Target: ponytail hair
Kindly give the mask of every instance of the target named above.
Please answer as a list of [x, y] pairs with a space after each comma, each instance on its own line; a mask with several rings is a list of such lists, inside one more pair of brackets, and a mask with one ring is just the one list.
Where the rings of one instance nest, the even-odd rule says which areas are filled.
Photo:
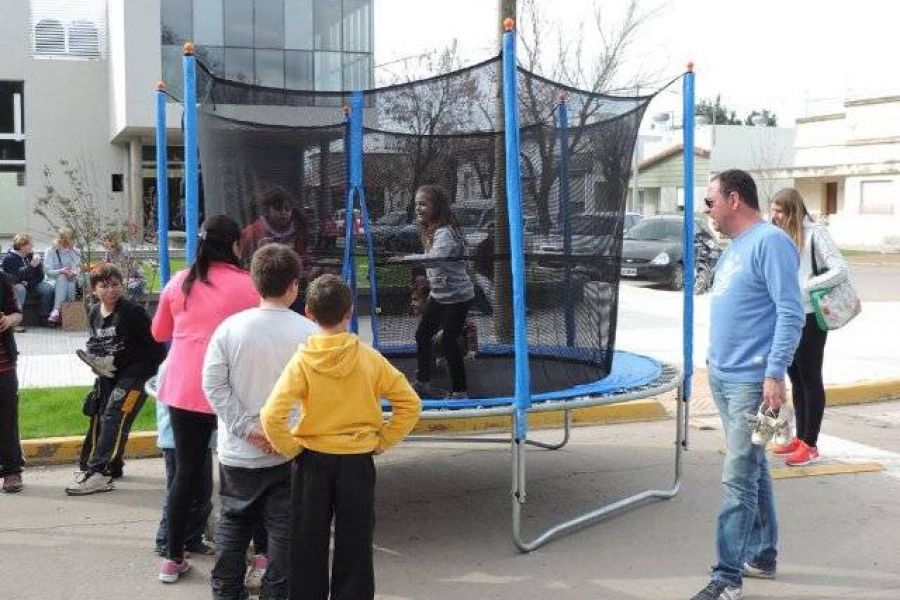
[[233, 243], [240, 241], [240, 227], [234, 220], [224, 215], [214, 215], [204, 220], [199, 235], [200, 240], [197, 252], [197, 256], [190, 268], [189, 272], [182, 285], [182, 290], [186, 300], [195, 281], [198, 280], [209, 285], [208, 272], [212, 264], [219, 262], [229, 264], [240, 267], [240, 261], [233, 251]]

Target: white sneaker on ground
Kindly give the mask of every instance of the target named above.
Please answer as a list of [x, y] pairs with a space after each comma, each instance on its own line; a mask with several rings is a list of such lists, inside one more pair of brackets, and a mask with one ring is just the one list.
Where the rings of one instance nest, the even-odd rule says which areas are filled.
[[79, 473], [74, 483], [64, 489], [66, 494], [72, 496], [79, 496], [114, 490], [111, 477], [100, 473]]

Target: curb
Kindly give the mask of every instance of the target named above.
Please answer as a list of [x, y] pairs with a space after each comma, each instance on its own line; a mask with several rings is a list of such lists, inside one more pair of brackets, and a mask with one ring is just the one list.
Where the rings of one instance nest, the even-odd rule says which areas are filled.
[[[50, 465], [68, 463], [78, 463], [84, 436], [68, 436], [23, 440], [21, 443], [24, 457], [28, 465]], [[162, 451], [156, 446], [157, 436], [155, 431], [132, 432], [129, 437], [125, 454], [125, 458], [140, 458], [160, 456]]]
[[[654, 399], [576, 409], [571, 411], [572, 425], [595, 425], [667, 419], [668, 415], [662, 404]], [[22, 441], [23, 454], [29, 465], [49, 465], [79, 462], [83, 436], [69, 436], [27, 440]], [[469, 419], [438, 419], [420, 420], [412, 434], [443, 433], [473, 433], [509, 430], [511, 423], [510, 415]], [[125, 458], [145, 458], [161, 456], [161, 450], [156, 446], [157, 436], [155, 431], [132, 432], [129, 438], [125, 454]], [[529, 414], [529, 426], [536, 429], [559, 428], [563, 423], [562, 411]]]
[[882, 379], [880, 380], [863, 380], [852, 384], [832, 385], [826, 387], [826, 406], [841, 406], [870, 403], [896, 399], [900, 399], [900, 379]]
[[[661, 402], [653, 398], [644, 400], [600, 406], [582, 408], [571, 411], [572, 425], [599, 425], [668, 419], [669, 415]], [[826, 406], [844, 406], [900, 399], [900, 379], [867, 380], [845, 385], [834, 385], [826, 387]], [[23, 454], [29, 465], [47, 465], [79, 462], [83, 436], [71, 436], [26, 440], [22, 441]], [[508, 431], [511, 426], [511, 416], [495, 416], [469, 419], [448, 419], [421, 420], [413, 430], [412, 434], [454, 434]], [[131, 433], [126, 449], [125, 458], [142, 458], [161, 456], [160, 450], [156, 445], [156, 432], [145, 431]], [[529, 427], [537, 429], [560, 428], [563, 423], [563, 411], [529, 414]]]

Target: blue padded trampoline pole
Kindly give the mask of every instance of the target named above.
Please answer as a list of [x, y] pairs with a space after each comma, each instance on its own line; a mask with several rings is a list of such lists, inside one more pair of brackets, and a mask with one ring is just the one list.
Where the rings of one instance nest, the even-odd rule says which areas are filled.
[[185, 216], [186, 260], [189, 265], [195, 261], [199, 239], [198, 235], [199, 223], [199, 189], [197, 135], [196, 63], [193, 44], [189, 42], [184, 44], [183, 68], [184, 86], [184, 141], [185, 163]]
[[360, 204], [364, 201], [362, 197], [362, 128], [363, 104], [361, 92], [355, 92], [351, 97], [349, 120], [349, 148], [350, 152], [349, 173], [350, 192], [348, 196], [348, 205], [345, 214], [345, 226], [349, 232], [352, 243], [345, 248], [345, 259], [349, 252], [350, 262], [345, 264], [345, 268], [349, 268], [353, 293], [354, 305], [350, 326], [350, 330], [354, 333], [358, 333], [359, 328], [358, 317], [358, 290], [355, 258], [352, 251], [355, 246], [355, 231], [351, 228], [355, 227], [354, 208], [354, 197]]
[[572, 250], [572, 229], [570, 219], [570, 183], [569, 176], [570, 172], [569, 161], [567, 93], [561, 93], [558, 108], [558, 120], [560, 155], [560, 167], [559, 176], [560, 198], [559, 220], [563, 235], [563, 251], [565, 259], [563, 302], [565, 312], [566, 342], [568, 347], [574, 346], [575, 321], [572, 288], [572, 266], [571, 262]]
[[157, 237], [160, 281], [163, 286], [169, 281], [170, 273], [168, 238], [169, 208], [168, 189], [167, 133], [166, 100], [165, 85], [163, 81], [159, 81], [157, 85], [156, 100], [156, 157], [157, 179]]
[[516, 400], [515, 441], [520, 442], [527, 438], [527, 410], [530, 406], [530, 379], [525, 294], [525, 273], [521, 184], [519, 156], [520, 145], [519, 134], [517, 83], [516, 38], [512, 18], [504, 22], [505, 32], [503, 38], [503, 84], [505, 127], [505, 152], [506, 186], [509, 226], [513, 299], [515, 367], [515, 396]]
[[353, 242], [351, 225], [352, 223], [352, 210], [353, 202], [352, 200], [353, 188], [351, 181], [351, 164], [352, 146], [350, 131], [350, 107], [345, 105], [344, 110], [345, 119], [344, 136], [345, 171], [347, 184], [345, 201], [344, 248], [342, 266], [342, 278], [349, 284], [351, 280], [352, 246]]
[[693, 360], [694, 291], [695, 268], [694, 231], [694, 132], [695, 126], [694, 81], [693, 64], [689, 63], [683, 82], [683, 134], [684, 172], [683, 176], [684, 198], [684, 284], [683, 327], [684, 401], [690, 401], [692, 388]]
[[364, 186], [363, 138], [362, 125], [364, 118], [364, 106], [362, 91], [358, 91], [353, 94], [351, 101], [352, 113], [358, 115], [354, 128], [355, 141], [354, 156], [357, 163], [353, 171], [353, 182], [357, 189], [357, 198], [360, 206], [361, 222], [366, 242], [367, 253], [372, 335], [372, 346], [379, 349], [380, 343], [378, 328], [378, 307], [377, 280], [375, 267], [374, 240], [372, 233]]

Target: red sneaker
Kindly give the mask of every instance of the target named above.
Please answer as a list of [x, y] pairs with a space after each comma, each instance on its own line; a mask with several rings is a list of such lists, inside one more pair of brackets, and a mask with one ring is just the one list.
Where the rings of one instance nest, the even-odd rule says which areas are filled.
[[805, 466], [817, 461], [819, 457], [819, 455], [816, 447], [809, 446], [804, 442], [800, 441], [796, 450], [786, 459], [785, 464], [789, 466]]
[[787, 444], [781, 445], [776, 445], [771, 448], [772, 454], [779, 456], [788, 456], [795, 452], [800, 444], [800, 440], [795, 437]]

